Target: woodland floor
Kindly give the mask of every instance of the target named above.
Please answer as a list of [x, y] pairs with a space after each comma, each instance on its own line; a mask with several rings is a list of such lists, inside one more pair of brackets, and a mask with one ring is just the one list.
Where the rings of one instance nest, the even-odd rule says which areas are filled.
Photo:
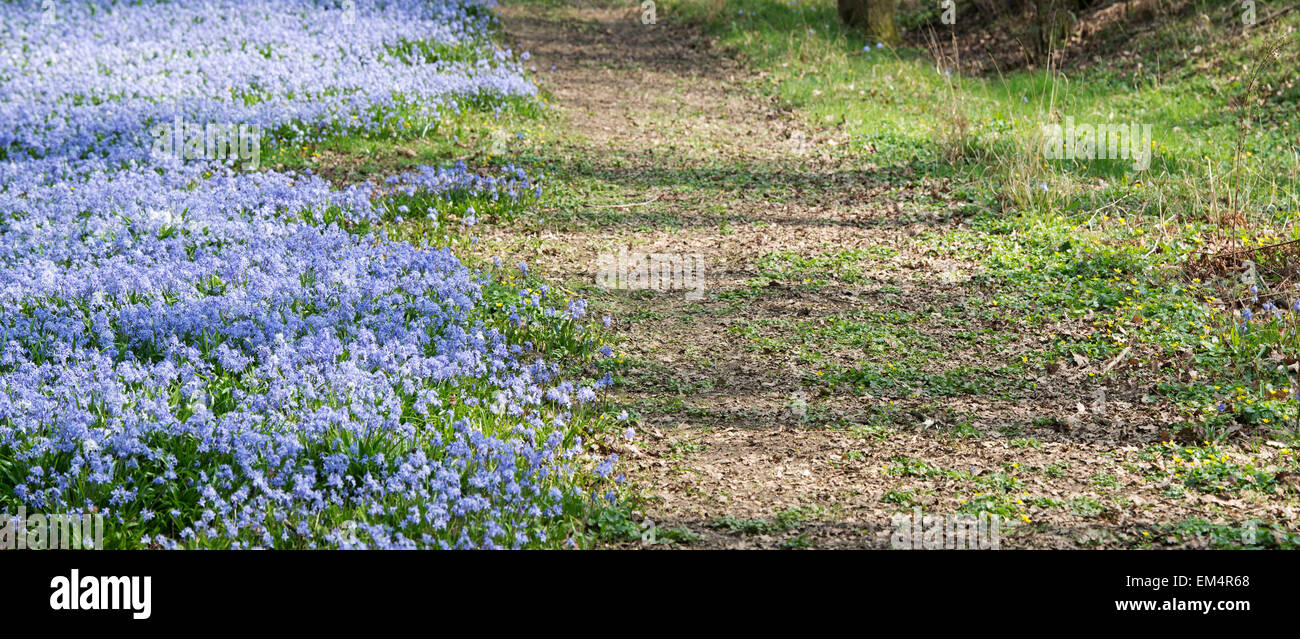
[[[621, 468], [644, 498], [641, 512], [661, 529], [688, 529], [692, 548], [889, 548], [890, 516], [919, 507], [927, 514], [973, 513], [972, 505], [988, 499], [1022, 516], [1003, 548], [1178, 547], [1200, 543], [1159, 532], [1189, 518], [1293, 520], [1295, 506], [1254, 497], [1166, 496], [1169, 485], [1143, 476], [1153, 462], [1140, 456], [1168, 421], [1159, 403], [1143, 404], [1141, 387], [1110, 387], [1107, 400], [1124, 422], [1078, 411], [1092, 400], [1084, 375], [1105, 363], [1078, 362], [1051, 373], [1008, 367], [1047, 338], [1025, 334], [971, 301], [989, 297], [977, 264], [960, 259], [927, 236], [956, 229], [963, 219], [941, 196], [953, 186], [944, 179], [876, 168], [871, 157], [841, 152], [835, 129], [811, 130], [757, 90], [761, 77], [721, 53], [706, 35], [662, 15], [655, 25], [642, 25], [634, 8], [576, 8], [525, 4], [500, 7], [507, 43], [527, 51], [554, 108], [556, 136], [537, 159], [571, 193], [571, 203], [540, 222], [484, 228], [481, 250], [526, 256], [531, 268], [589, 298], [594, 316], [613, 315], [624, 382], [615, 394], [639, 416], [637, 446], [623, 448]], [[708, 267], [704, 299], [688, 301], [682, 291], [603, 290], [593, 286], [598, 256], [622, 248], [644, 253], [701, 254]], [[891, 389], [821, 383], [819, 377], [836, 366], [860, 368], [865, 359], [885, 371]], [[921, 369], [890, 376], [890, 365], [917, 354], [928, 355]]]

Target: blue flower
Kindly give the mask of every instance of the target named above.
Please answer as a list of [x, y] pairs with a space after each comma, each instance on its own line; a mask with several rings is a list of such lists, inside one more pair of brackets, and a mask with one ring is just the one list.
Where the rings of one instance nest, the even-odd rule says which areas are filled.
[[[560, 364], [538, 358], [536, 346], [483, 312], [493, 291], [489, 278], [467, 267], [450, 248], [405, 242], [377, 230], [389, 213], [435, 221], [467, 202], [512, 210], [528, 192], [541, 196], [539, 180], [513, 165], [487, 171], [421, 166], [377, 184], [334, 185], [311, 171], [271, 171], [175, 149], [177, 128], [238, 125], [262, 147], [252, 162], [340, 136], [395, 137], [454, 112], [467, 94], [529, 101], [538, 91], [506, 53], [495, 59], [426, 62], [392, 55], [392, 42], [415, 38], [440, 46], [478, 50], [490, 23], [468, 3], [455, 0], [391, 0], [357, 7], [355, 22], [321, 37], [320, 16], [291, 0], [248, 0], [218, 17], [200, 0], [174, 0], [162, 20], [152, 4], [116, 4], [113, 11], [70, 12], [56, 37], [32, 38], [21, 57], [0, 57], [0, 77], [24, 79], [4, 84], [0, 124], [0, 208], [7, 218], [1, 245], [0, 344], [0, 439], [23, 455], [3, 457], [17, 480], [3, 506], [94, 510], [140, 529], [116, 543], [157, 547], [312, 548], [498, 547], [540, 540], [571, 504], [597, 499], [590, 475], [611, 472], [617, 458], [594, 462], [580, 435], [595, 417], [569, 409], [573, 401], [594, 402], [607, 383], [580, 385], [563, 379]], [[505, 306], [511, 326], [563, 331], [586, 314], [586, 302], [529, 292]], [[0, 25], [26, 24], [21, 5], [0, 3]], [[465, 207], [464, 226], [479, 222], [474, 206]], [[86, 61], [113, 60], [111, 75]], [[193, 495], [183, 508], [165, 495]], [[30, 60], [43, 61], [36, 76], [25, 69]], [[86, 90], [113, 100], [85, 100]]]

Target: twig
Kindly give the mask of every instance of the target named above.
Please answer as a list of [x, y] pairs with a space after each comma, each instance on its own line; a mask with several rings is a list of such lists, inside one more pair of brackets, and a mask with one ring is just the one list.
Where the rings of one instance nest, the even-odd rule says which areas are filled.
[[1242, 255], [1250, 254], [1265, 250], [1277, 248], [1300, 243], [1300, 239], [1297, 239], [1284, 242], [1268, 245], [1251, 248], [1246, 247], [1216, 254], [1214, 258], [1231, 257], [1236, 257]]
[[1116, 366], [1130, 353], [1131, 346], [1126, 346], [1119, 355], [1106, 365], [1102, 371], [1103, 374], [1110, 372]]

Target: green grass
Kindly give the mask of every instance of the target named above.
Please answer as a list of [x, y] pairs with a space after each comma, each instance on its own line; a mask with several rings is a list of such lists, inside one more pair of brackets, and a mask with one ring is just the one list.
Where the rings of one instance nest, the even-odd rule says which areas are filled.
[[1233, 523], [1215, 523], [1199, 518], [1192, 518], [1180, 523], [1158, 527], [1160, 533], [1177, 542], [1193, 538], [1205, 539], [1211, 547], [1217, 549], [1270, 549], [1291, 550], [1300, 549], [1300, 535], [1273, 525], [1262, 522], [1252, 521]]
[[1178, 446], [1169, 441], [1162, 445], [1148, 447], [1143, 453], [1143, 458], [1151, 463], [1151, 476], [1158, 480], [1171, 480], [1186, 487], [1203, 493], [1237, 495], [1243, 490], [1249, 490], [1259, 493], [1272, 493], [1276, 473], [1259, 467], [1249, 458], [1244, 461], [1225, 452], [1217, 446]]
[[[1154, 399], [1176, 406], [1180, 426], [1215, 439], [1249, 426], [1295, 442], [1298, 421], [1294, 384], [1270, 354], [1300, 351], [1300, 328], [1295, 320], [1256, 321], [1244, 332], [1238, 310], [1253, 297], [1234, 273], [1199, 268], [1196, 260], [1205, 253], [1300, 240], [1300, 160], [1294, 142], [1300, 135], [1294, 79], [1289, 72], [1300, 55], [1292, 34], [1274, 57], [1269, 53], [1277, 35], [1300, 24], [1295, 13], [1233, 41], [1222, 26], [1234, 17], [1215, 3], [1198, 2], [1127, 45], [1160, 62], [1141, 69], [1118, 59], [1080, 68], [1023, 70], [985, 76], [964, 76], [921, 49], [881, 49], [838, 23], [833, 2], [728, 1], [717, 10], [701, 0], [672, 0], [666, 11], [703, 25], [732, 53], [758, 71], [755, 89], [794, 109], [807, 126], [845, 141], [837, 147], [907, 193], [923, 178], [949, 180], [945, 200], [964, 211], [965, 225], [927, 232], [921, 240], [941, 255], [978, 262], [984, 268], [962, 284], [981, 297], [966, 307], [967, 319], [1008, 317], [1017, 329], [1048, 338], [1044, 346], [1001, 368], [976, 368], [949, 375], [926, 369], [927, 357], [915, 353], [816, 372], [808, 381], [896, 394], [900, 385], [931, 396], [994, 395], [1012, 399], [1034, 388], [1023, 380], [1078, 356], [1101, 363], [1127, 352], [1123, 370], [1092, 374], [1096, 381], [1135, 374], [1154, 387]], [[1138, 171], [1126, 160], [1044, 160], [1040, 151], [1041, 126], [1069, 117], [1080, 123], [1151, 123], [1151, 165]], [[773, 279], [813, 290], [833, 281], [859, 282], [864, 268], [887, 268], [887, 257], [830, 251], [819, 254], [774, 253], [762, 260], [760, 288]], [[1282, 286], [1296, 275], [1293, 258], [1267, 252], [1257, 254], [1260, 300], [1290, 306], [1295, 293]], [[737, 327], [757, 351], [780, 349], [797, 340], [751, 330]], [[1004, 333], [972, 326], [956, 336], [975, 344], [998, 340]], [[888, 326], [847, 338], [867, 345], [891, 343]], [[902, 15], [903, 23], [923, 23], [933, 15]], [[1081, 328], [1063, 336], [1050, 328], [1062, 324]], [[1199, 27], [1199, 12], [1215, 17], [1215, 25]], [[1188, 368], [1199, 374], [1188, 384]], [[803, 361], [821, 362], [814, 352]]]
[[[820, 508], [815, 506], [793, 508], [779, 512], [773, 520], [740, 518], [730, 515], [726, 515], [715, 518], [709, 524], [712, 528], [725, 530], [744, 535], [767, 535], [794, 530], [803, 525], [807, 520], [818, 517], [824, 514]], [[793, 541], [787, 538], [787, 543], [793, 543], [792, 548], [804, 548], [808, 547], [806, 538], [800, 541]]]

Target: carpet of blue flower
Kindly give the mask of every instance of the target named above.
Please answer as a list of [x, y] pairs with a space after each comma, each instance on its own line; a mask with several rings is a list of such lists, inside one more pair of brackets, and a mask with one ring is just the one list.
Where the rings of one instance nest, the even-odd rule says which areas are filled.
[[[551, 547], [573, 545], [574, 524], [593, 503], [612, 498], [614, 460], [590, 451], [588, 432], [623, 430], [598, 397], [609, 381], [566, 378], [563, 364], [546, 355], [556, 344], [570, 357], [600, 357], [584, 301], [530, 282], [526, 264], [468, 267], [451, 250], [486, 216], [516, 212], [543, 187], [514, 166], [485, 178], [459, 165], [392, 176], [383, 187], [334, 185], [307, 172], [247, 171], [230, 160], [181, 160], [152, 153], [150, 128], [175, 121], [249, 124], [262, 132], [262, 154], [335, 135], [386, 136], [427, 129], [463, 107], [537, 96], [515, 54], [492, 46], [486, 35], [493, 18], [476, 0], [349, 2], [294, 0], [136, 2], [88, 1], [57, 4], [55, 20], [38, 0], [0, 4], [0, 511], [97, 512], [106, 515], [106, 543], [113, 548]], [[446, 233], [401, 239], [389, 226], [418, 216]]]

